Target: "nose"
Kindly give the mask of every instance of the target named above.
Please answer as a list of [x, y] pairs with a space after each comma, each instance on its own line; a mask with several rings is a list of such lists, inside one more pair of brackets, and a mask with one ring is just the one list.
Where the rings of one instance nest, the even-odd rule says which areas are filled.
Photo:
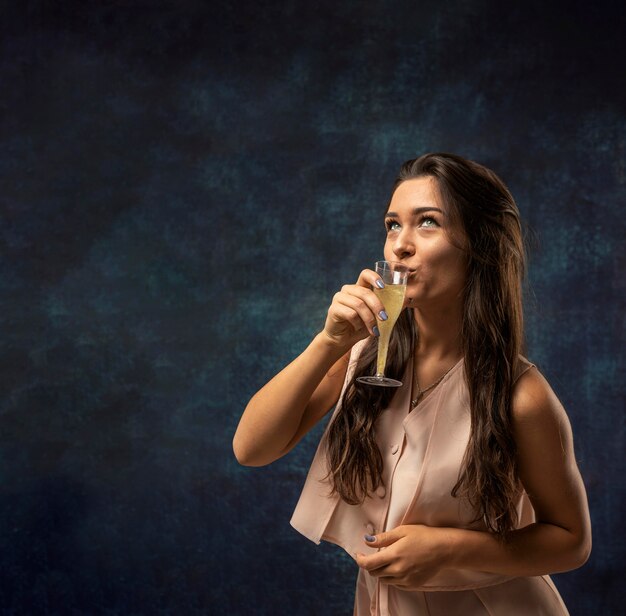
[[415, 252], [415, 246], [414, 239], [411, 234], [410, 229], [404, 228], [397, 237], [392, 247], [393, 252], [399, 260], [412, 256]]

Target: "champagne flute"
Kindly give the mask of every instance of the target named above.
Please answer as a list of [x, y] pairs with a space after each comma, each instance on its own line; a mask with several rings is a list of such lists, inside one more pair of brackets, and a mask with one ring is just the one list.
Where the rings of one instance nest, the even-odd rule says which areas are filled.
[[393, 328], [402, 310], [407, 282], [410, 271], [407, 267], [400, 263], [388, 261], [378, 261], [375, 265], [375, 270], [385, 285], [383, 289], [373, 287], [374, 292], [380, 299], [388, 316], [387, 320], [377, 322], [380, 334], [378, 340], [377, 368], [375, 376], [363, 376], [356, 379], [360, 383], [378, 386], [397, 387], [401, 386], [402, 382], [385, 376], [384, 371], [387, 359], [389, 342]]

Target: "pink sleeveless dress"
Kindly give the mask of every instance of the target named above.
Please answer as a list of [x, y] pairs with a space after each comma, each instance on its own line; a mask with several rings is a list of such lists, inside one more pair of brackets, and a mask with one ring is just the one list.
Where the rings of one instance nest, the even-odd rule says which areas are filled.
[[[470, 426], [469, 397], [464, 375], [464, 365], [462, 359], [414, 410], [409, 412], [412, 373], [412, 362], [407, 366], [403, 382], [377, 423], [376, 439], [384, 460], [383, 485], [361, 505], [353, 506], [330, 494], [324, 441], [322, 437], [291, 521], [293, 527], [316, 544], [324, 540], [342, 546], [353, 558], [357, 552], [366, 554], [375, 551], [364, 543], [363, 534], [372, 534], [406, 524], [485, 530], [483, 523], [474, 521], [474, 513], [464, 500], [451, 497], [468, 441]], [[383, 583], [360, 568], [357, 581], [354, 612], [356, 616], [561, 616], [569, 613], [549, 576], [519, 577], [467, 570], [446, 570], [433, 577], [417, 591], [405, 591]], [[521, 491], [518, 502], [519, 528], [534, 522], [534, 511], [526, 494]], [[362, 343], [353, 349], [344, 389], [351, 378]], [[516, 378], [533, 365], [520, 357]]]

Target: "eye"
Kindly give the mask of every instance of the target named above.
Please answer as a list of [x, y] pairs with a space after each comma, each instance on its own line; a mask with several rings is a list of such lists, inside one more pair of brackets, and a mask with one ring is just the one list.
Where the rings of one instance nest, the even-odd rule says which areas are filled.
[[385, 227], [387, 231], [387, 232], [398, 231], [399, 231], [400, 227], [400, 225], [398, 221], [394, 219], [387, 219], [385, 222]]
[[439, 225], [435, 218], [434, 218], [430, 216], [425, 216], [421, 218], [421, 219], [418, 226], [427, 228], [434, 227], [438, 227]]

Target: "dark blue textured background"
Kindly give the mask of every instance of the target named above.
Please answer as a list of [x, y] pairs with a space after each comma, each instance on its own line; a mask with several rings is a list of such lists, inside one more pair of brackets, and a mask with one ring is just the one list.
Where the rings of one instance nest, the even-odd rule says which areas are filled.
[[626, 179], [626, 22], [621, 2], [569, 2], [564, 12], [532, 0], [513, 7], [485, 0], [356, 2], [93, 1], [77, 2], [3, 2], [0, 11], [0, 297], [0, 610], [2, 614], [351, 614], [355, 567], [338, 547], [311, 545], [288, 525], [322, 426], [295, 451], [266, 469], [240, 469], [231, 454], [231, 439], [241, 412], [254, 391], [302, 349], [321, 326], [332, 293], [382, 254], [382, 214], [398, 164], [425, 151], [453, 151], [489, 165], [507, 181], [532, 232], [527, 321], [528, 349], [568, 409], [575, 433], [577, 455], [588, 489], [594, 526], [594, 552], [584, 569], [554, 577], [573, 615], [621, 614], [624, 596], [624, 255]]

